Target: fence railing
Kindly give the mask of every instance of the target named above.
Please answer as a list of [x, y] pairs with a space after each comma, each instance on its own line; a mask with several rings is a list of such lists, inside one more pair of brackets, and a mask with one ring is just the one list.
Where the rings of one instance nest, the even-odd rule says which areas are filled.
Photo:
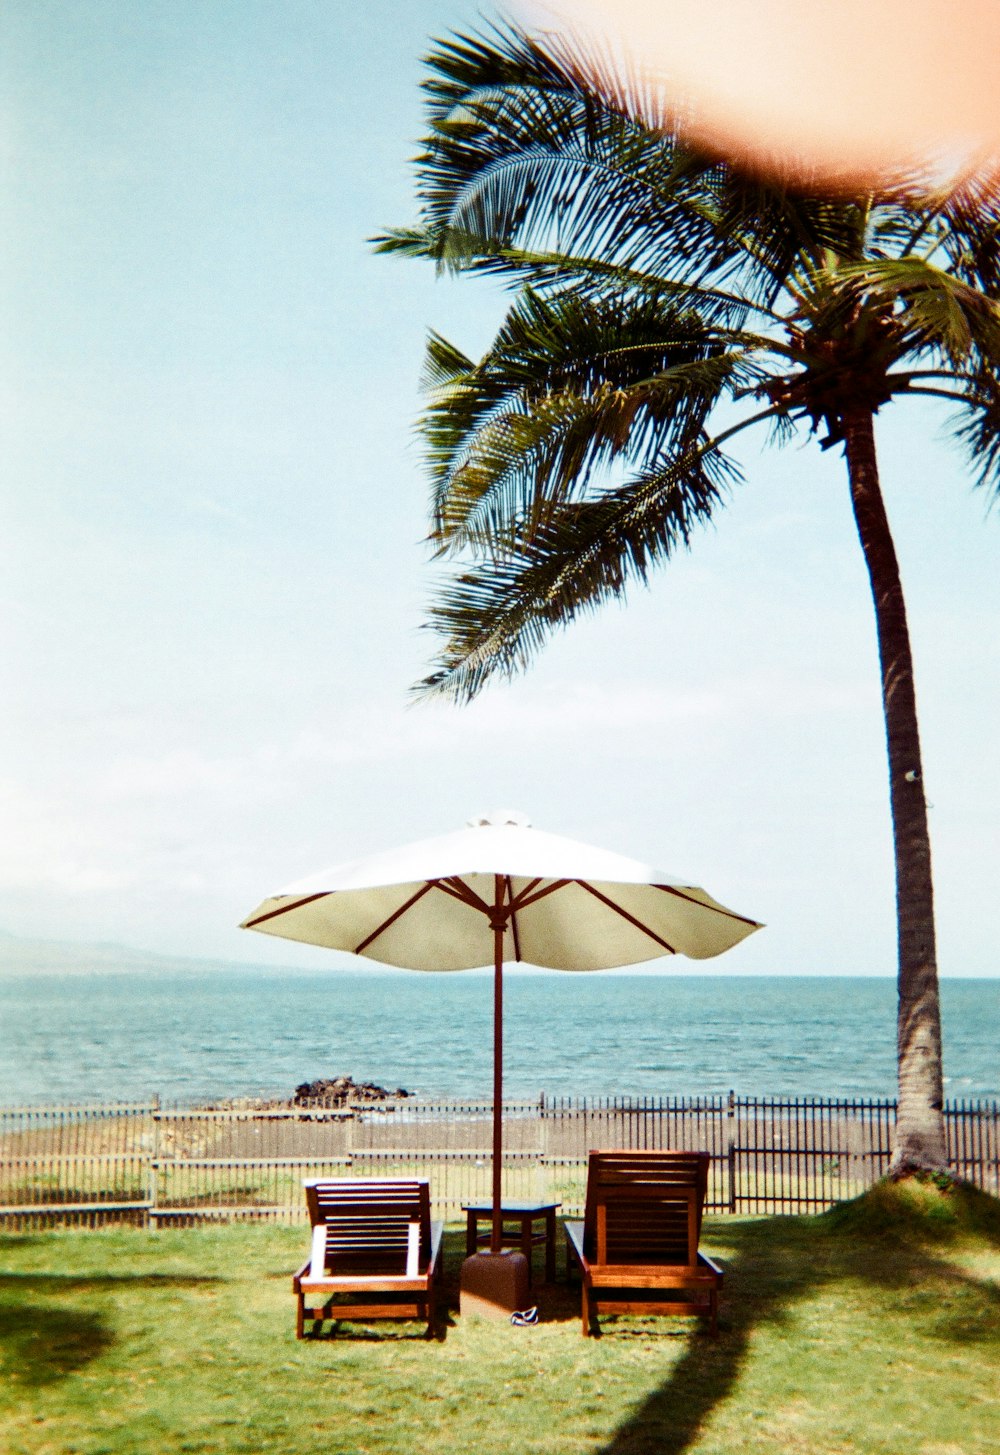
[[[463, 1203], [488, 1200], [491, 1188], [491, 1102], [392, 1101], [345, 1106], [240, 1104], [206, 1108], [163, 1107], [154, 1099], [146, 1105], [0, 1108], [0, 1226], [97, 1222], [126, 1219], [152, 1225], [237, 1218], [303, 1219], [301, 1183], [306, 1176], [428, 1176], [436, 1210], [446, 1218], [458, 1217]], [[864, 1191], [888, 1170], [896, 1107], [894, 1101], [735, 1096], [699, 1098], [550, 1098], [504, 1103], [504, 1197], [536, 1201], [560, 1201], [566, 1214], [581, 1211], [590, 1148], [687, 1148], [708, 1150], [712, 1157], [707, 1210], [718, 1213], [785, 1213], [817, 1211]], [[956, 1175], [1000, 1196], [1000, 1102], [952, 1102], [945, 1107], [950, 1166]]]

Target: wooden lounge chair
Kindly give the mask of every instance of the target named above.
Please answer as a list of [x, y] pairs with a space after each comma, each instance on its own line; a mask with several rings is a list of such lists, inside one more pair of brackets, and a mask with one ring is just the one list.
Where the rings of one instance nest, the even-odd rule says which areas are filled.
[[312, 1229], [312, 1256], [293, 1277], [293, 1290], [297, 1297], [296, 1337], [303, 1338], [305, 1319], [313, 1319], [316, 1333], [324, 1319], [424, 1318], [430, 1336], [434, 1317], [435, 1283], [441, 1274], [443, 1222], [431, 1222], [428, 1182], [419, 1180], [309, 1179], [304, 1184]]
[[[600, 1313], [683, 1314], [709, 1318], [712, 1337], [717, 1336], [717, 1302], [723, 1275], [721, 1268], [697, 1249], [710, 1160], [708, 1152], [662, 1151], [590, 1151], [584, 1221], [566, 1221], [568, 1269], [578, 1268], [582, 1281], [582, 1324], [585, 1337]], [[677, 1291], [676, 1298], [664, 1302], [663, 1293]]]

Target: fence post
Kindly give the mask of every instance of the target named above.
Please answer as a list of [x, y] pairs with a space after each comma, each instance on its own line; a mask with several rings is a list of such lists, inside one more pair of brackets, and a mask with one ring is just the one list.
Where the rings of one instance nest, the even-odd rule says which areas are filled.
[[549, 1123], [546, 1113], [546, 1095], [543, 1089], [539, 1095], [538, 1111], [539, 1115], [539, 1157], [536, 1165], [535, 1184], [536, 1199], [540, 1201], [547, 1200], [551, 1195], [551, 1169], [549, 1163], [549, 1148], [550, 1144]]
[[729, 1213], [735, 1214], [737, 1207], [737, 1199], [736, 1184], [737, 1170], [735, 1136], [735, 1102], [734, 1091], [730, 1089], [728, 1100], [727, 1119], [729, 1123], [728, 1152], [729, 1192]]
[[147, 1181], [147, 1198], [149, 1206], [146, 1211], [145, 1220], [146, 1227], [156, 1231], [159, 1227], [159, 1220], [155, 1214], [158, 1202], [159, 1159], [160, 1145], [160, 1093], [153, 1093], [152, 1105], [153, 1134]]

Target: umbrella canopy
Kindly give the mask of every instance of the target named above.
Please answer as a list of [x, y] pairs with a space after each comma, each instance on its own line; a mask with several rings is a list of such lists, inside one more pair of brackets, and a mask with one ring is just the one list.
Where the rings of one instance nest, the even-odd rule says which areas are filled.
[[726, 908], [699, 887], [632, 859], [532, 828], [522, 815], [503, 811], [475, 821], [462, 830], [342, 864], [300, 882], [267, 899], [243, 922], [242, 927], [294, 940], [348, 951], [394, 966], [424, 970], [455, 970], [494, 964], [494, 1059], [493, 1252], [500, 1249], [500, 1183], [502, 1140], [502, 966], [505, 960], [576, 972], [623, 966], [678, 952], [696, 960], [721, 954], [762, 926]]
[[511, 815], [493, 815], [461, 830], [332, 867], [265, 899], [241, 926], [285, 938], [349, 951], [393, 966], [425, 970], [456, 970], [492, 964], [496, 949], [486, 923], [495, 908], [495, 876], [504, 878], [502, 959], [564, 970], [592, 970], [628, 965], [677, 952], [698, 960], [723, 953], [761, 926], [755, 921], [732, 912], [691, 882], [629, 858], [539, 830]]

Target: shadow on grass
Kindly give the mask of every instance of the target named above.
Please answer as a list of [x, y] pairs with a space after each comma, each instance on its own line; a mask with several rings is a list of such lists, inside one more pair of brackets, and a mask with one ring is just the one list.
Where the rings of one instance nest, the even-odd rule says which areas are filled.
[[23, 1302], [9, 1304], [0, 1300], [0, 1367], [4, 1368], [5, 1382], [15, 1387], [40, 1388], [65, 1379], [105, 1352], [115, 1340], [105, 1321], [99, 1314], [77, 1307], [46, 1305]]
[[325, 1320], [320, 1331], [308, 1330], [303, 1334], [303, 1343], [326, 1343], [340, 1339], [346, 1342], [355, 1343], [386, 1344], [435, 1341], [442, 1344], [446, 1336], [446, 1326], [450, 1326], [453, 1320], [443, 1317], [439, 1309], [432, 1330], [428, 1333], [422, 1320], [385, 1319], [377, 1321], [376, 1325], [346, 1320]]
[[149, 1290], [217, 1284], [223, 1280], [211, 1276], [164, 1274], [109, 1274], [93, 1275], [32, 1273], [0, 1273], [0, 1364], [7, 1382], [16, 1387], [45, 1387], [67, 1377], [107, 1351], [116, 1339], [101, 1313], [63, 1302], [64, 1296], [138, 1288]]
[[0, 1232], [0, 1252], [10, 1249], [19, 1251], [24, 1248], [39, 1243], [42, 1238], [36, 1233], [17, 1233]]
[[[1000, 1202], [970, 1188], [952, 1193], [959, 1216], [950, 1216], [941, 1194], [904, 1191], [884, 1183], [864, 1197], [817, 1217], [778, 1217], [743, 1223], [716, 1223], [705, 1241], [720, 1254], [726, 1273], [726, 1298], [717, 1342], [695, 1332], [670, 1376], [602, 1446], [599, 1455], [680, 1455], [691, 1447], [716, 1407], [732, 1394], [746, 1361], [752, 1332], [760, 1326], [783, 1324], [795, 1303], [835, 1284], [860, 1283], [907, 1300], [921, 1310], [927, 1334], [960, 1346], [995, 1340], [1000, 1334], [1000, 1289], [970, 1276], [936, 1253], [935, 1247], [952, 1243], [957, 1236], [974, 1234], [993, 1247], [1000, 1247]], [[927, 1317], [935, 1296], [939, 1295], [940, 1317]]]
[[0, 1298], [6, 1293], [29, 1292], [57, 1294], [138, 1287], [151, 1288], [192, 1287], [219, 1284], [228, 1281], [215, 1275], [153, 1273], [143, 1274], [124, 1273], [120, 1274], [59, 1274], [34, 1272], [21, 1274], [0, 1272]]

